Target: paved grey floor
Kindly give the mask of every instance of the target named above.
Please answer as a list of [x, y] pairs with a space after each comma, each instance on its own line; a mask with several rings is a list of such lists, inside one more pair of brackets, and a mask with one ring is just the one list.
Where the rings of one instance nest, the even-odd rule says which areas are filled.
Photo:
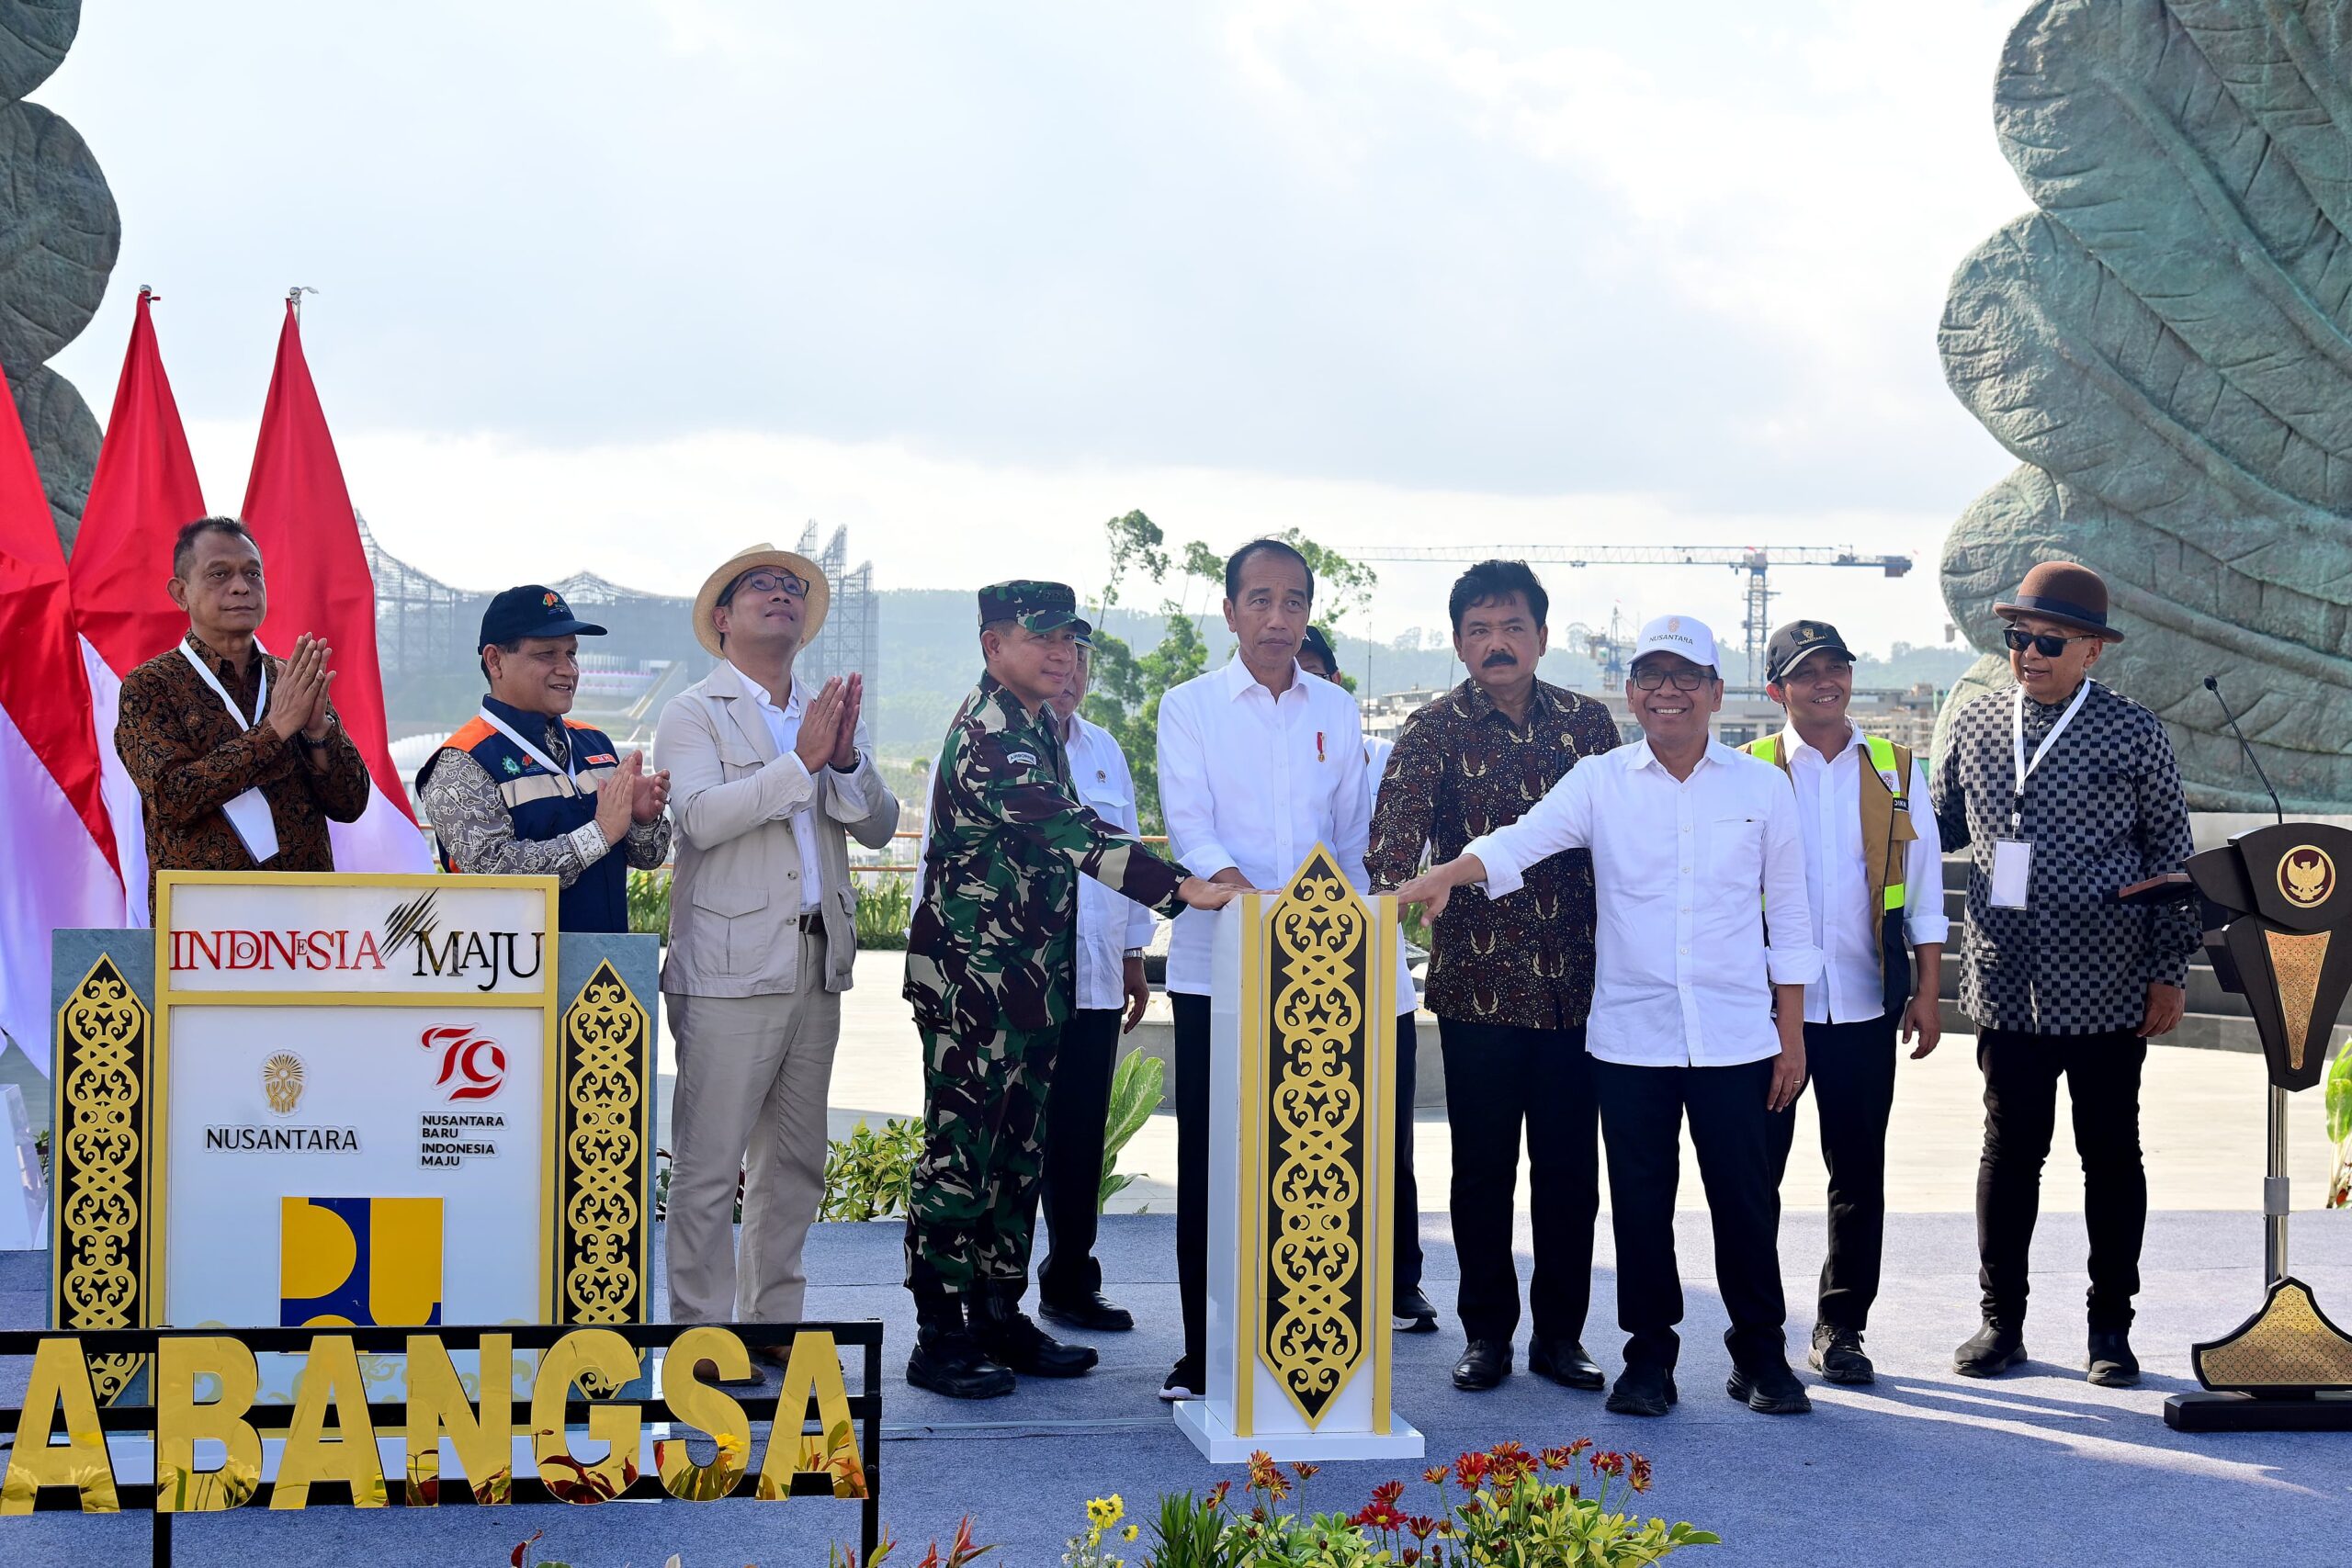
[[[1645, 1507], [1722, 1531], [1727, 1545], [1686, 1561], [1742, 1565], [2292, 1563], [2341, 1562], [2352, 1524], [2352, 1438], [2285, 1435], [2183, 1438], [2161, 1424], [2163, 1394], [2188, 1385], [2187, 1345], [2231, 1328], [2257, 1301], [2258, 1226], [2249, 1216], [2163, 1212], [2151, 1220], [2138, 1342], [2151, 1376], [2140, 1391], [2097, 1391], [2080, 1380], [2082, 1233], [2076, 1215], [2050, 1215], [2040, 1236], [2031, 1366], [1994, 1383], [1961, 1381], [1949, 1371], [1950, 1348], [1973, 1326], [1973, 1231], [1965, 1215], [1903, 1215], [1890, 1222], [1888, 1284], [1870, 1339], [1884, 1375], [1873, 1390], [1821, 1390], [1810, 1418], [1758, 1417], [1723, 1397], [1722, 1319], [1699, 1215], [1680, 1220], [1690, 1299], [1678, 1411], [1660, 1422], [1626, 1419], [1523, 1373], [1486, 1396], [1452, 1390], [1453, 1261], [1443, 1215], [1424, 1216], [1430, 1293], [1447, 1308], [1445, 1332], [1396, 1339], [1396, 1408], [1429, 1434], [1433, 1457], [1511, 1438], [1533, 1446], [1589, 1436], [1649, 1455], [1658, 1481]], [[965, 1511], [1001, 1550], [986, 1562], [1052, 1568], [1091, 1495], [1122, 1492], [1131, 1514], [1148, 1513], [1159, 1492], [1214, 1480], [1153, 1396], [1177, 1345], [1170, 1219], [1153, 1214], [1108, 1220], [1102, 1254], [1113, 1292], [1138, 1311], [1136, 1333], [1100, 1338], [1104, 1366], [1081, 1382], [1025, 1384], [1012, 1399], [964, 1406], [910, 1390], [898, 1374], [910, 1330], [895, 1225], [821, 1226], [811, 1243], [812, 1316], [881, 1316], [888, 1328], [884, 1512], [912, 1562]], [[829, 1540], [855, 1539], [852, 1505], [801, 1498], [786, 1503], [550, 1507], [270, 1515], [255, 1510], [181, 1524], [178, 1561], [253, 1568], [338, 1562], [498, 1564], [534, 1529], [551, 1556], [582, 1565], [658, 1564], [676, 1551], [689, 1568], [820, 1563]], [[145, 1519], [0, 1518], [0, 1564], [144, 1560]], [[2297, 1223], [2298, 1270], [2342, 1316], [2352, 1316], [2352, 1226], [2317, 1215]], [[29, 1325], [41, 1312], [45, 1255], [0, 1255], [0, 1323]], [[1819, 1247], [1819, 1212], [1790, 1213], [1781, 1244], [1791, 1296], [1802, 1318]], [[1353, 1508], [1375, 1482], [1418, 1465], [1330, 1465], [1311, 1484], [1312, 1506]], [[1604, 1365], [1616, 1366], [1611, 1249], [1603, 1222], [1589, 1338]], [[20, 1364], [0, 1366], [0, 1390], [22, 1390]]]

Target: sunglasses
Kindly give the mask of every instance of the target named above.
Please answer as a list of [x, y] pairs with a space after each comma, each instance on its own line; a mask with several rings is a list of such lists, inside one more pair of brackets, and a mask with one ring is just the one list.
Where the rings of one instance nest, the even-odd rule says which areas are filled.
[[1650, 670], [1634, 672], [1631, 678], [1634, 684], [1644, 692], [1657, 692], [1670, 682], [1676, 691], [1687, 694], [1698, 692], [1711, 679], [1704, 670], [1686, 670], [1670, 672]]
[[2013, 625], [2005, 629], [2004, 640], [2007, 648], [2014, 651], [2022, 653], [2030, 649], [2039, 651], [2043, 657], [2054, 659], [2063, 655], [2069, 644], [2075, 641], [2100, 641], [2097, 634], [2084, 634], [2069, 637], [2048, 633], [2031, 633]]
[[745, 589], [756, 593], [766, 593], [780, 591], [796, 599], [806, 598], [809, 584], [796, 574], [781, 569], [756, 569], [737, 578], [718, 601], [720, 605], [729, 605], [737, 592]]

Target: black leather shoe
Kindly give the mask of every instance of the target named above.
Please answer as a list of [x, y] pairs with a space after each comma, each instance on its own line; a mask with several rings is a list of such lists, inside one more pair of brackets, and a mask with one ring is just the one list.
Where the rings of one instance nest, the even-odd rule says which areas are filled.
[[1863, 1348], [1859, 1331], [1821, 1323], [1814, 1328], [1808, 1361], [1828, 1382], [1849, 1385], [1863, 1385], [1874, 1382], [1874, 1367]]
[[1995, 1377], [2026, 1361], [2027, 1356], [2020, 1330], [1987, 1321], [1975, 1335], [1957, 1348], [1954, 1356], [1954, 1369], [1960, 1375], [1975, 1378]]
[[971, 1297], [971, 1332], [987, 1357], [1019, 1374], [1045, 1378], [1073, 1378], [1084, 1375], [1098, 1364], [1098, 1352], [1091, 1347], [1065, 1344], [1045, 1334], [1012, 1300], [996, 1292]]
[[1405, 1333], [1435, 1333], [1437, 1326], [1437, 1311], [1422, 1292], [1417, 1287], [1402, 1292], [1396, 1299], [1393, 1316], [1394, 1331]]
[[1594, 1362], [1578, 1341], [1568, 1338], [1547, 1338], [1537, 1337], [1531, 1339], [1528, 1355], [1528, 1370], [1566, 1388], [1586, 1391], [1600, 1391], [1608, 1382], [1601, 1369]]
[[907, 1365], [906, 1377], [910, 1384], [955, 1399], [988, 1399], [1012, 1393], [1016, 1384], [1012, 1371], [988, 1358], [968, 1330], [925, 1327], [918, 1329], [917, 1344]]
[[1111, 1302], [1098, 1291], [1068, 1300], [1040, 1298], [1038, 1314], [1045, 1319], [1085, 1331], [1099, 1332], [1128, 1332], [1136, 1326], [1131, 1313]]
[[1804, 1384], [1778, 1355], [1746, 1366], [1736, 1366], [1725, 1385], [1728, 1396], [1759, 1413], [1778, 1415], [1809, 1413], [1813, 1406]]
[[1173, 1403], [1201, 1398], [1204, 1385], [1198, 1362], [1192, 1357], [1182, 1357], [1173, 1366], [1158, 1396], [1164, 1402]]
[[1670, 1371], [1645, 1363], [1628, 1363], [1607, 1397], [1605, 1407], [1612, 1413], [1644, 1416], [1663, 1416], [1679, 1398]]
[[1491, 1339], [1471, 1339], [1453, 1371], [1453, 1382], [1457, 1389], [1469, 1392], [1480, 1392], [1494, 1389], [1511, 1372], [1512, 1350], [1509, 1341]]
[[2140, 1378], [2140, 1365], [2130, 1345], [2127, 1330], [2094, 1330], [2088, 1336], [2087, 1381], [2097, 1386], [2124, 1388], [2136, 1386]]

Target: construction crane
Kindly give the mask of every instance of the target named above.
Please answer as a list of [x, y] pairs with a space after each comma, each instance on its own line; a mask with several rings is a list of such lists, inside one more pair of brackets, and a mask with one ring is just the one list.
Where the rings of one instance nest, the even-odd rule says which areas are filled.
[[1572, 566], [1714, 566], [1747, 573], [1743, 626], [1749, 685], [1761, 686], [1765, 646], [1771, 630], [1770, 601], [1778, 592], [1768, 585], [1770, 566], [1860, 567], [1880, 570], [1888, 579], [1905, 576], [1915, 564], [1910, 555], [1864, 555], [1848, 547], [1817, 547], [1630, 546], [1476, 546], [1408, 547], [1363, 545], [1341, 547], [1340, 554], [1359, 561], [1472, 561], [1498, 558]]

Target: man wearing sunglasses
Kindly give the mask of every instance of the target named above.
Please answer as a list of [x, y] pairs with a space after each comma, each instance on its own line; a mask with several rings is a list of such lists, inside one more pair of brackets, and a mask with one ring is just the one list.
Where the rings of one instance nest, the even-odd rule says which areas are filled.
[[1687, 1114], [1708, 1201], [1733, 1368], [1726, 1393], [1759, 1414], [1798, 1414], [1811, 1409], [1805, 1387], [1786, 1364], [1771, 1117], [1792, 1107], [1804, 1081], [1804, 988], [1818, 977], [1795, 795], [1780, 771], [1711, 739], [1710, 723], [1724, 696], [1712, 630], [1690, 616], [1664, 616], [1642, 628], [1625, 695], [1645, 739], [1581, 761], [1515, 821], [1471, 840], [1458, 856], [1398, 887], [1399, 904], [1427, 903], [1435, 920], [1454, 887], [1480, 883], [1498, 902], [1519, 897], [1529, 868], [1564, 850], [1590, 849], [1597, 899], [1595, 988], [1585, 1028], [1609, 1170], [1625, 1364], [1606, 1404], [1619, 1414], [1663, 1416], [1679, 1397], [1674, 1379], [1683, 1301], [1672, 1242], [1681, 1126]]
[[[1856, 1385], [1875, 1381], [1861, 1337], [1880, 1284], [1885, 1204], [1885, 1141], [1896, 1079], [1898, 1041], [1917, 1038], [1914, 1059], [1932, 1053], [1939, 1039], [1940, 959], [1946, 934], [1939, 844], [1923, 769], [1906, 748], [1860, 731], [1847, 717], [1854, 683], [1854, 657], [1834, 625], [1802, 619], [1777, 629], [1767, 647], [1768, 694], [1787, 710], [1787, 725], [1746, 749], [1788, 773], [1796, 791], [1813, 924], [1824, 957], [1821, 978], [1804, 988], [1804, 1036], [1828, 1180], [1828, 1235], [1808, 1360], [1829, 1382]], [[1777, 1171], [1783, 1175], [1797, 1121], [1793, 1107], [1775, 1118]]]
[[[788, 1323], [804, 1315], [803, 1242], [821, 1200], [831, 1073], [856, 946], [848, 839], [877, 851], [890, 843], [900, 806], [876, 769], [863, 716], [860, 673], [816, 683], [795, 675], [795, 661], [823, 626], [831, 591], [819, 568], [801, 556], [763, 545], [739, 554], [709, 574], [693, 607], [695, 637], [718, 662], [710, 675], [667, 704], [657, 729], [656, 754], [673, 780], [678, 844], [662, 987], [676, 1048], [667, 1256], [673, 1321]], [[744, 1171], [740, 1277], [733, 1214], [739, 1171]], [[762, 1345], [753, 1353], [775, 1360], [783, 1348]]]
[[2200, 939], [2193, 909], [2120, 905], [2119, 888], [2179, 869], [2192, 846], [2186, 800], [2165, 729], [2153, 713], [2089, 678], [2106, 645], [2123, 638], [2108, 622], [2109, 591], [2096, 571], [2071, 562], [2045, 561], [2030, 570], [2014, 598], [1996, 604], [2017, 686], [1980, 696], [1951, 716], [1948, 746], [1933, 780], [1934, 807], [1945, 846], [1972, 849], [1960, 1006], [1977, 1024], [1985, 1118], [1977, 1193], [1983, 1325], [1954, 1352], [1962, 1375], [1994, 1377], [2026, 1359], [2022, 1332], [2041, 1167], [2052, 1139], [2057, 1079], [2065, 1077], [2085, 1180], [2085, 1218], [2089, 1238], [2087, 1379], [2103, 1386], [2132, 1386], [2140, 1371], [2128, 1339], [2148, 1199], [2138, 1134], [2140, 1081], [2148, 1040], [2170, 1032], [2183, 1016], [2188, 963]]

